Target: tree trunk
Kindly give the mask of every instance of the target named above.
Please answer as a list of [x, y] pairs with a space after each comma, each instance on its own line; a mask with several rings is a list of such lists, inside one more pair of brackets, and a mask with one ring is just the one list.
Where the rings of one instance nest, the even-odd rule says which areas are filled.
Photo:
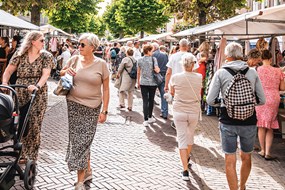
[[[206, 23], [206, 12], [203, 10], [201, 10], [199, 14], [199, 26], [205, 25]], [[200, 37], [200, 44], [205, 41], [205, 34], [201, 34]]]
[[36, 24], [34, 25], [40, 26], [40, 18], [41, 14], [39, 5], [33, 5], [31, 9], [31, 23]]
[[140, 33], [140, 37], [141, 39], [144, 38], [144, 31], [141, 31]]

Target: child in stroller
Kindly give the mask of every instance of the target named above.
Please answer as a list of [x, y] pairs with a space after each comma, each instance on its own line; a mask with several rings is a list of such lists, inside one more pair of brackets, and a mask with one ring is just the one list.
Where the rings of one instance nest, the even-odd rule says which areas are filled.
[[[0, 86], [0, 144], [1, 142], [0, 151], [0, 190], [9, 190], [15, 183], [15, 176], [19, 176], [20, 180], [24, 180], [24, 184], [25, 188], [29, 190], [33, 188], [35, 182], [36, 170], [36, 163], [32, 160], [28, 160], [24, 170], [20, 167], [19, 163], [18, 163], [22, 152], [22, 148], [21, 139], [23, 135], [28, 121], [29, 115], [36, 93], [36, 91], [33, 92], [27, 114], [21, 127], [19, 125], [20, 116], [19, 111], [18, 100], [16, 92], [14, 89], [8, 86]], [[28, 88], [25, 86], [17, 85], [13, 85], [14, 88]], [[12, 96], [2, 93], [7, 90], [8, 90]], [[14, 141], [12, 145], [7, 145], [10, 140]], [[5, 143], [4, 145], [1, 144]]]

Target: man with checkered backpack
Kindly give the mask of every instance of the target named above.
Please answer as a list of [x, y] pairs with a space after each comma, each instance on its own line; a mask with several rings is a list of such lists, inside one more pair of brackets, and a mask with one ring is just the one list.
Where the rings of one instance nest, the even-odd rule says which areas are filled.
[[[249, 68], [246, 62], [242, 61], [243, 55], [243, 49], [241, 45], [235, 42], [231, 42], [225, 47], [226, 63], [215, 74], [210, 85], [207, 97], [207, 103], [212, 106], [217, 105], [219, 97], [223, 100], [220, 103], [221, 113], [219, 118], [220, 124], [220, 132], [222, 148], [225, 155], [225, 166], [226, 175], [229, 187], [231, 190], [244, 189], [251, 170], [251, 154], [253, 150], [256, 134], [256, 125], [257, 121], [256, 117], [255, 106], [265, 104], [265, 95], [259, 78], [255, 69]], [[236, 154], [238, 139], [240, 144], [240, 154], [242, 163], [240, 170], [240, 183], [239, 185], [236, 170]]]

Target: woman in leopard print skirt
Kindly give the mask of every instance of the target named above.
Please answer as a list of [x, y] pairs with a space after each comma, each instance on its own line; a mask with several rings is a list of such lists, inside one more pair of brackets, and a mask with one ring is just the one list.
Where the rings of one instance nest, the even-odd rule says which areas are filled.
[[[66, 159], [70, 171], [77, 171], [77, 181], [75, 189], [78, 190], [85, 190], [84, 182], [92, 179], [92, 172], [90, 166], [90, 149], [95, 135], [97, 124], [98, 122], [102, 123], [106, 121], [109, 101], [109, 71], [106, 62], [102, 59], [96, 57], [92, 54], [97, 48], [99, 44], [99, 41], [97, 36], [93, 34], [84, 34], [79, 38], [80, 46], [79, 45], [80, 55], [73, 56], [67, 63], [61, 72], [61, 76], [67, 73], [73, 76], [73, 87], [67, 96], [68, 115], [69, 125], [69, 140]], [[101, 105], [103, 105], [102, 111], [100, 113]], [[101, 91], [103, 86], [103, 94]]]

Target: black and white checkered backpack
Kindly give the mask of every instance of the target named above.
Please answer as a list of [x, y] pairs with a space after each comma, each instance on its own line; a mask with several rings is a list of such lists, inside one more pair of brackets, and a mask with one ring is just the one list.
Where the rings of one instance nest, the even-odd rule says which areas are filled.
[[224, 102], [226, 106], [227, 112], [229, 117], [233, 119], [244, 120], [250, 117], [254, 114], [256, 102], [256, 99], [250, 82], [245, 76], [246, 72], [250, 69], [249, 68], [245, 69], [246, 70], [236, 72], [229, 68], [223, 68], [225, 69], [234, 76], [233, 77], [225, 93]]

